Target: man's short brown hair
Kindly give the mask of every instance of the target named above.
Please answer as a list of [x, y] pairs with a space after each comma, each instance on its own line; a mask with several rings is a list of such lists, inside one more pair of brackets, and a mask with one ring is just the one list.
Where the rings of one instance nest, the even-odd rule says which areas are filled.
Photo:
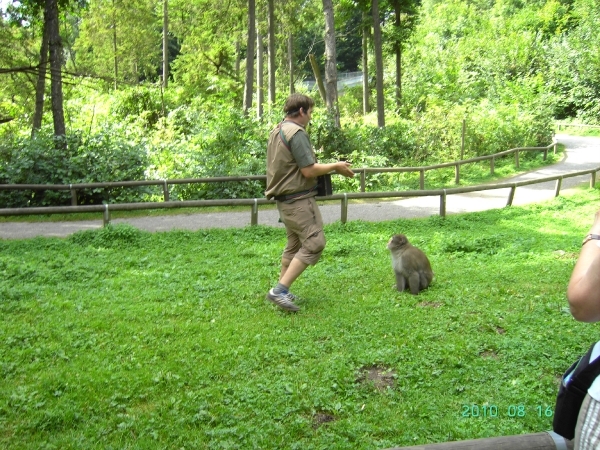
[[314, 107], [315, 103], [312, 98], [302, 94], [295, 93], [289, 96], [286, 101], [283, 109], [286, 116], [294, 117], [298, 115], [302, 108], [306, 114], [309, 109]]

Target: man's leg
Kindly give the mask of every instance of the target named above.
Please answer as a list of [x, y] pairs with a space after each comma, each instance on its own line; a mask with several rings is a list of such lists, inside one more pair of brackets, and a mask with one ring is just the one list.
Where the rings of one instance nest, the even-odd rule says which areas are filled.
[[266, 294], [268, 299], [282, 308], [291, 311], [296, 311], [300, 309], [293, 303], [297, 298], [289, 292], [290, 287], [309, 265], [316, 264], [325, 245], [325, 241], [322, 230], [322, 219], [314, 198], [310, 198], [288, 205], [278, 202], [278, 208], [282, 219], [286, 227], [288, 241], [282, 257], [280, 275], [278, 284]]
[[289, 266], [292, 260], [284, 257], [282, 257], [281, 264], [281, 270], [279, 280], [280, 283], [282, 279], [286, 273]]
[[279, 283], [285, 286], [289, 289], [293, 283], [304, 271], [307, 267], [309, 266], [295, 257], [284, 271], [282, 267], [282, 275], [280, 278]]

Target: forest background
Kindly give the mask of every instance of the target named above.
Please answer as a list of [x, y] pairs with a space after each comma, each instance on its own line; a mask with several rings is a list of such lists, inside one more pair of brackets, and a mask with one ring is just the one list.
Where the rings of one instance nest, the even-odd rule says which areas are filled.
[[[263, 174], [267, 133], [282, 117], [282, 103], [291, 92], [308, 92], [318, 101], [310, 132], [320, 160], [348, 159], [357, 167], [416, 166], [488, 154], [522, 146], [549, 145], [556, 119], [598, 124], [600, 5], [597, 0], [334, 0], [38, 0], [0, 2], [0, 144], [0, 183], [47, 183], [56, 184]], [[177, 185], [170, 194], [172, 200], [263, 196], [264, 185], [256, 181], [237, 184]], [[12, 207], [71, 204], [69, 192], [1, 192], [0, 203]], [[102, 190], [89, 190], [78, 200], [82, 205], [107, 201], [149, 201], [161, 194], [149, 188], [114, 192], [108, 200]], [[347, 72], [363, 72], [363, 83], [338, 91], [337, 81]], [[403, 189], [385, 177], [373, 177], [369, 189]], [[356, 189], [357, 180], [336, 180], [338, 188]], [[309, 91], [307, 80], [316, 79], [318, 88]], [[461, 155], [463, 122], [465, 126], [465, 154]]]

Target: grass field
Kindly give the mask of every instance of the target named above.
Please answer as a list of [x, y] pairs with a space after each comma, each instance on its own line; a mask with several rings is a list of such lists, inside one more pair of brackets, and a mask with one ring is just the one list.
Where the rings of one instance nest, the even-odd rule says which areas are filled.
[[[300, 313], [290, 314], [278, 310], [263, 298], [277, 278], [285, 231], [267, 227], [149, 234], [125, 225], [78, 233], [66, 239], [42, 238], [0, 243], [0, 448], [18, 449], [374, 449], [551, 430], [552, 412], [560, 374], [600, 336], [598, 325], [575, 323], [568, 311], [564, 292], [583, 239], [600, 204], [599, 189], [582, 191], [541, 204], [453, 216], [371, 223], [357, 221], [326, 226], [328, 245], [318, 266], [309, 268], [293, 287], [302, 300]], [[396, 292], [386, 243], [392, 234], [401, 232], [429, 255], [436, 276], [433, 285], [418, 296]]]

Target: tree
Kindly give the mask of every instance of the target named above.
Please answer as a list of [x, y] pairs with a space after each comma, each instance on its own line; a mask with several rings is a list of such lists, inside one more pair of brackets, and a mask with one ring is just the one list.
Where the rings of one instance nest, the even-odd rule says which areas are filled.
[[408, 38], [416, 23], [417, 14], [416, 12], [421, 0], [389, 0], [394, 12], [394, 22], [392, 38], [396, 64], [396, 102], [398, 107], [401, 107], [402, 97], [402, 51], [404, 43]]
[[253, 88], [254, 80], [253, 76], [254, 74], [254, 48], [256, 40], [256, 13], [255, 0], [248, 0], [248, 23], [246, 65], [245, 87], [244, 92], [243, 109], [246, 114], [252, 106]]
[[276, 98], [276, 45], [275, 8], [274, 0], [268, 0], [268, 101], [270, 106], [274, 105]]
[[336, 56], [336, 46], [335, 31], [334, 14], [332, 0], [323, 0], [323, 7], [325, 18], [325, 51], [326, 61], [325, 65], [326, 83], [326, 103], [329, 113], [333, 115], [334, 120], [336, 127], [340, 127], [340, 117], [338, 105], [337, 77]]
[[96, 76], [111, 80], [115, 89], [122, 84], [136, 84], [146, 79], [156, 80], [164, 59], [164, 28], [162, 8], [157, 8], [158, 4], [163, 5], [162, 0], [159, 4], [154, 0], [101, 0], [92, 2], [82, 15], [79, 35], [75, 44], [76, 65], [79, 73]]
[[295, 80], [294, 73], [295, 69], [294, 56], [294, 39], [293, 34], [289, 31], [287, 42], [287, 57], [288, 61], [289, 83], [289, 93], [291, 96], [295, 91]]
[[63, 104], [62, 77], [62, 44], [59, 32], [59, 19], [58, 0], [46, 0], [44, 15], [44, 26], [48, 28], [49, 59], [51, 74], [51, 102], [54, 130], [55, 137], [64, 137], [66, 133]]
[[37, 80], [35, 94], [35, 109], [34, 113], [31, 133], [33, 137], [37, 131], [41, 129], [43, 116], [45, 91], [45, 83], [47, 72], [49, 45], [49, 29], [45, 20], [44, 20], [42, 36], [40, 47], [40, 54]]
[[382, 39], [382, 35], [379, 12], [379, 4], [378, 0], [372, 0], [373, 30], [374, 28], [374, 44], [376, 67], [376, 84], [377, 106], [377, 111], [378, 127], [385, 127], [385, 111], [384, 100], [383, 71]]
[[[177, 59], [172, 62], [170, 67], [173, 80], [185, 88], [188, 96], [194, 96], [201, 92], [205, 95], [226, 96], [239, 106], [243, 105], [244, 81], [241, 59], [246, 56], [248, 4], [247, 0], [229, 0], [225, 2], [213, 0], [169, 0], [169, 17], [170, 31], [181, 45]], [[254, 49], [254, 41], [250, 48]]]
[[257, 118], [262, 118], [264, 110], [264, 55], [263, 38], [261, 33], [257, 30], [257, 98]]
[[368, 54], [371, 26], [368, 20], [368, 13], [363, 10], [362, 44], [362, 61], [363, 83], [363, 114], [366, 115], [371, 111], [370, 102], [369, 71], [368, 60]]
[[162, 79], [163, 87], [166, 88], [168, 87], [169, 72], [169, 37], [168, 14], [168, 0], [163, 0], [163, 62]]

